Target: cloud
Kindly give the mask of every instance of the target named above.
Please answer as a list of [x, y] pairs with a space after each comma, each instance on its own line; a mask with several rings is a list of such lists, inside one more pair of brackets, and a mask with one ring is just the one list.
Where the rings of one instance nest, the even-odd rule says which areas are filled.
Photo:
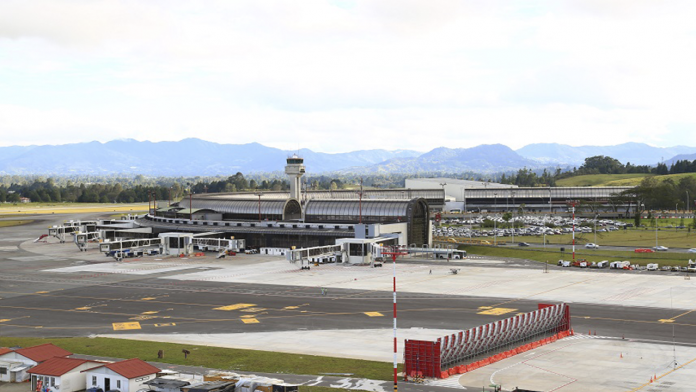
[[2, 144], [48, 143], [123, 138], [174, 140], [192, 136], [229, 143], [258, 142], [282, 148], [307, 147], [327, 151], [342, 151], [372, 147], [427, 150], [438, 146], [467, 147], [482, 143], [503, 143], [515, 147], [538, 141], [553, 141], [571, 144], [609, 144], [631, 141], [696, 145], [696, 135], [676, 131], [668, 124], [696, 124], [696, 73], [696, 31], [691, 20], [696, 3], [644, 1], [539, 1], [522, 6], [505, 1], [409, 0], [333, 1], [192, 1], [7, 0], [0, 3], [0, 104], [9, 111], [2, 114]]

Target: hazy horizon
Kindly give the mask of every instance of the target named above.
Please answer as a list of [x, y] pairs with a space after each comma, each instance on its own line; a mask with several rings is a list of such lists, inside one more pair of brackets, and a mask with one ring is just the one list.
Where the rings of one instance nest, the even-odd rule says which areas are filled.
[[303, 148], [332, 153], [374, 149], [428, 151], [437, 147], [462, 148], [501, 143], [515, 150], [532, 143], [609, 146], [635, 141], [659, 147], [696, 146], [696, 46], [695, 1], [541, 1], [525, 4], [504, 1], [400, 0], [215, 1], [83, 2], [69, 0], [1, 1], [0, 6], [0, 146], [61, 144], [122, 139], [176, 141], [192, 137], [227, 144], [257, 143], [285, 150]]

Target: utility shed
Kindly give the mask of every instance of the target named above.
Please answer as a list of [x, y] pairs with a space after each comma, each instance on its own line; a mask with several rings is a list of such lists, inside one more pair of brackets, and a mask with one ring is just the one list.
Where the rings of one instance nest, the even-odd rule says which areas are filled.
[[85, 375], [80, 372], [100, 364], [97, 362], [81, 359], [61, 357], [55, 357], [41, 363], [28, 371], [31, 376], [31, 390], [34, 391], [45, 388], [46, 390], [56, 392], [72, 392], [86, 390], [86, 382]]
[[135, 392], [141, 389], [147, 388], [145, 382], [154, 379], [160, 370], [144, 361], [137, 358], [106, 364], [82, 371], [86, 374], [87, 386], [90, 388], [95, 387], [100, 388], [105, 391], [114, 390], [121, 392]]
[[48, 343], [46, 344], [12, 350], [6, 350], [0, 351], [0, 381], [11, 382], [20, 382], [25, 381], [28, 377], [27, 370], [49, 359], [56, 357], [64, 357], [72, 354], [72, 353], [52, 344]]

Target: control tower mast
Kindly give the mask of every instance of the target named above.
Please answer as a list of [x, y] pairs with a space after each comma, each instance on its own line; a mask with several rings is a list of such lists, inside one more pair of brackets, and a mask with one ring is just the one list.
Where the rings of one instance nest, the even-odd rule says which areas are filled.
[[291, 157], [287, 158], [287, 164], [285, 168], [285, 174], [289, 177], [290, 187], [290, 197], [297, 200], [301, 200], [301, 178], [305, 173], [305, 167], [303, 163], [303, 158], [299, 157], [295, 154]]

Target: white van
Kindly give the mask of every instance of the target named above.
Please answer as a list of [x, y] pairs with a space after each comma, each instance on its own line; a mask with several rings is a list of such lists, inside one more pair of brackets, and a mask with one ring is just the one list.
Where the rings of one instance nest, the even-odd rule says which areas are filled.
[[647, 266], [647, 270], [650, 271], [657, 271], [659, 269], [659, 265], [656, 263], [649, 263]]

